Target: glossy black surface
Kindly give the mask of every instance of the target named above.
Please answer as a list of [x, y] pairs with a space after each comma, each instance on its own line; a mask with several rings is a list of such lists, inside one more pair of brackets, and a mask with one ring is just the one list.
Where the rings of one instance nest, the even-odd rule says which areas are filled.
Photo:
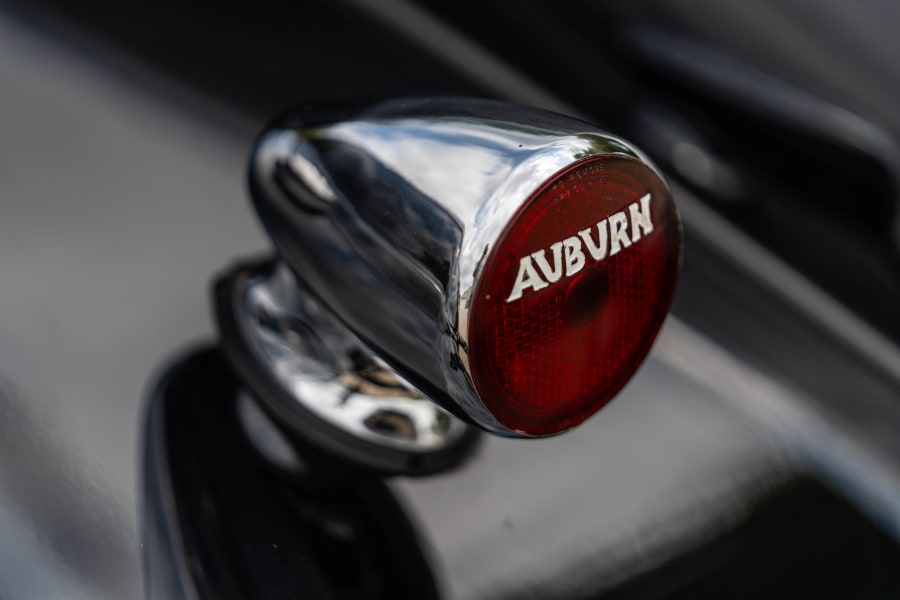
[[[148, 409], [144, 437], [142, 518], [147, 599], [329, 599], [412, 598], [425, 600], [442, 597], [408, 514], [383, 482], [281, 444], [270, 423], [248, 408], [240, 383], [218, 350], [204, 349], [181, 359], [164, 375]], [[890, 599], [900, 588], [895, 567], [900, 558], [899, 546], [851, 505], [813, 481], [801, 478], [777, 485], [757, 499], [739, 520], [708, 542], [693, 545], [660, 564], [654, 564], [621, 583], [590, 591], [591, 585], [541, 596], [561, 600], [636, 598], [770, 598], [814, 594], [821, 598]]]
[[[265, 247], [246, 206], [241, 180], [252, 137], [273, 112], [295, 101], [432, 91], [491, 92], [531, 105], [540, 103], [451, 44], [441, 54], [426, 42], [446, 43], [416, 22], [395, 31], [358, 6], [392, 9], [403, 2], [314, 3], [237, 9], [207, 3], [30, 1], [5, 4], [2, 26], [3, 138], [3, 332], [2, 571], [0, 595], [11, 598], [142, 598], [134, 510], [135, 425], [153, 366], [180, 344], [210, 333], [205, 286], [228, 257]], [[639, 101], [648, 100], [671, 116], [671, 88], [644, 77], [619, 58], [635, 52], [622, 31], [648, 25], [690, 38], [848, 109], [897, 138], [897, 5], [894, 1], [658, 2], [640, 3], [578, 2], [586, 11], [531, 1], [510, 12], [500, 3], [427, 3], [438, 20], [514, 66], [541, 90], [624, 132]], [[580, 513], [556, 511], [565, 494], [546, 507], [526, 476], [542, 465], [541, 478], [587, 498], [617, 524], [597, 537], [610, 543], [585, 566], [573, 554], [556, 553], [546, 572], [561, 574], [576, 563], [585, 577], [601, 572], [624, 550], [645, 551], [647, 539], [669, 515], [651, 497], [669, 506], [699, 487], [749, 472], [743, 461], [766, 451], [765, 442], [735, 443], [749, 426], [739, 413], [764, 414], [772, 408], [766, 395], [734, 395], [739, 378], [725, 380], [722, 397], [701, 408], [684, 400], [702, 392], [685, 392], [661, 376], [653, 357], [632, 388], [638, 402], [655, 394], [666, 401], [602, 431], [609, 442], [588, 461], [573, 463], [588, 444], [578, 437], [546, 441], [538, 454], [492, 442], [482, 462], [443, 481], [424, 482], [410, 506], [429, 517], [434, 543], [466, 598], [485, 596], [535, 569], [522, 568], [506, 579], [499, 562], [546, 545], [547, 536], [525, 536], [534, 521], [568, 523]], [[897, 540], [896, 517], [898, 382], [888, 354], [863, 350], [816, 310], [828, 296], [795, 293], [799, 278], [774, 255], [761, 262], [730, 234], [684, 210], [689, 240], [675, 314], [717, 341], [744, 374], [764, 372], [790, 389], [790, 404], [831, 425], [820, 438], [798, 440], [808, 449], [803, 468], [836, 486], [856, 506], [865, 506]], [[857, 297], [848, 304], [886, 332], [896, 320], [896, 267], [883, 242], [834, 211], [805, 230], [804, 244], [790, 237], [818, 199], [785, 192], [781, 185], [813, 182], [765, 173], [771, 162], [752, 160], [755, 204], [732, 209], [708, 197], [736, 222], [798, 265], [791, 252], [803, 251], [819, 285]], [[715, 136], [723, 120], [747, 111], [727, 102], [719, 112], [690, 111], [690, 103], [709, 95], [701, 86], [676, 103], [675, 122], [689, 112], [688, 130], [734, 168], [757, 152], [743, 147], [743, 135], [723, 140]], [[716, 410], [729, 414], [731, 394], [741, 402], [723, 435], [703, 418]], [[480, 520], [446, 510], [474, 497], [493, 518]], [[688, 369], [700, 381], [717, 382], [719, 363], [699, 360]], [[486, 481], [510, 472], [523, 482], [491, 497]], [[775, 134], [777, 144], [793, 133], [755, 119], [739, 130]], [[814, 174], [819, 144], [786, 140], [793, 156], [809, 153]], [[672, 580], [649, 579], [654, 597], [664, 597]], [[707, 437], [723, 443], [703, 445], [691, 456], [684, 445]], [[490, 586], [467, 588], [463, 582], [484, 581], [484, 572], [497, 573]], [[851, 209], [867, 199], [852, 192], [842, 197]], [[520, 501], [520, 510], [504, 521], [511, 497]], [[859, 189], [881, 189], [881, 183], [862, 181]], [[677, 579], [685, 567], [677, 562], [669, 573]], [[660, 431], [661, 420], [685, 427]], [[761, 420], [784, 434], [777, 418]], [[780, 550], [764, 542], [763, 556]], [[12, 6], [26, 18], [8, 18]], [[667, 474], [681, 483], [661, 485]], [[625, 517], [613, 509], [635, 507]]]
[[144, 441], [143, 511], [146, 590], [149, 599], [286, 600], [295, 598], [350, 599], [437, 598], [437, 586], [408, 516], [382, 481], [332, 465], [320, 470], [301, 455], [285, 454], [280, 465], [267, 460], [248, 439], [247, 411], [239, 411], [240, 383], [216, 349], [197, 351], [175, 364], [163, 379], [148, 409]]
[[844, 500], [813, 481], [800, 477], [776, 488], [758, 502], [743, 521], [734, 528], [711, 542], [689, 550], [677, 558], [654, 567], [612, 590], [579, 598], [595, 600], [657, 599], [678, 600], [712, 600], [726, 597], [741, 600], [772, 598], [850, 598], [872, 600], [894, 598], [900, 591], [900, 574], [896, 571], [900, 558], [900, 548], [893, 540]]

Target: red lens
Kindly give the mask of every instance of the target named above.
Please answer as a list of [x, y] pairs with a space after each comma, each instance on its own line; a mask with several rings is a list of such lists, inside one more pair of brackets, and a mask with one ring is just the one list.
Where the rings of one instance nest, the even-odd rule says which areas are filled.
[[477, 281], [469, 319], [469, 363], [475, 387], [486, 407], [507, 428], [530, 435], [551, 435], [578, 425], [611, 400], [642, 363], [667, 313], [673, 294], [680, 260], [681, 232], [677, 213], [666, 186], [654, 171], [638, 160], [613, 156], [585, 159], [559, 172], [534, 193], [505, 228], [488, 257]]

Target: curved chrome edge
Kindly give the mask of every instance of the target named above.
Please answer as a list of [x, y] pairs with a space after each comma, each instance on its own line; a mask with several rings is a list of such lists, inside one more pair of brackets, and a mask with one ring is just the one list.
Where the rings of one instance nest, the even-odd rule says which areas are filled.
[[243, 302], [240, 312], [245, 341], [297, 404], [332, 426], [369, 443], [415, 454], [435, 452], [459, 442], [466, 431], [466, 424], [433, 403], [413, 388], [382, 361], [368, 353], [363, 346], [306, 292], [287, 267], [278, 264], [269, 276], [252, 278], [241, 293]]

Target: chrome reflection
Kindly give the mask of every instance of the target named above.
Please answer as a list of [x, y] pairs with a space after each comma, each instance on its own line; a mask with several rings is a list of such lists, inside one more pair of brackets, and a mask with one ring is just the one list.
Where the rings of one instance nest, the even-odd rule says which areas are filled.
[[[528, 437], [501, 424], [483, 405], [470, 378], [468, 353], [470, 304], [483, 262], [508, 223], [529, 197], [556, 173], [576, 162], [598, 156], [617, 156], [637, 160], [656, 171], [643, 154], [623, 140], [589, 124], [558, 115], [502, 103], [471, 99], [429, 98], [390, 100], [337, 120], [315, 121], [302, 114], [289, 115], [262, 135], [250, 165], [250, 189], [258, 213], [281, 258], [336, 319], [392, 369], [439, 405], [500, 436]], [[370, 427], [403, 430], [409, 425], [384, 413]], [[301, 386], [294, 391], [300, 396], [311, 392]], [[329, 385], [347, 387], [334, 377]]]
[[432, 452], [454, 444], [462, 438], [467, 428], [465, 424], [428, 400], [393, 372], [381, 361], [371, 355], [313, 299], [303, 289], [287, 267], [279, 264], [269, 275], [250, 279], [243, 291], [242, 326], [245, 342], [296, 402], [333, 426], [366, 441], [411, 453]]

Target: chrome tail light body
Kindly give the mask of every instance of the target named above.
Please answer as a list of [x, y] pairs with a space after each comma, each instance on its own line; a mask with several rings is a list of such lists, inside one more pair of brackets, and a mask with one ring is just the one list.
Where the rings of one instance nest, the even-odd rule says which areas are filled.
[[[632, 145], [589, 124], [547, 112], [497, 102], [466, 99], [416, 99], [385, 102], [335, 118], [302, 110], [283, 117], [261, 136], [251, 163], [249, 182], [254, 205], [283, 262], [237, 286], [232, 276], [219, 297], [232, 298], [219, 311], [239, 327], [258, 361], [269, 365], [289, 392], [284, 402], [304, 405], [333, 425], [346, 419], [314, 406], [329, 384], [333, 394], [362, 393], [360, 367], [394, 388], [372, 392], [384, 418], [381, 429], [397, 452], [429, 452], [465, 437], [459, 419], [501, 436], [522, 437], [550, 435], [577, 425], [609, 400], [638, 368], [669, 308], [680, 259], [681, 227], [667, 187], [654, 167]], [[340, 428], [353, 434], [374, 412], [363, 408]], [[425, 396], [444, 409], [406, 410]], [[293, 324], [274, 338], [272, 321]], [[370, 431], [361, 437], [384, 446]]]

